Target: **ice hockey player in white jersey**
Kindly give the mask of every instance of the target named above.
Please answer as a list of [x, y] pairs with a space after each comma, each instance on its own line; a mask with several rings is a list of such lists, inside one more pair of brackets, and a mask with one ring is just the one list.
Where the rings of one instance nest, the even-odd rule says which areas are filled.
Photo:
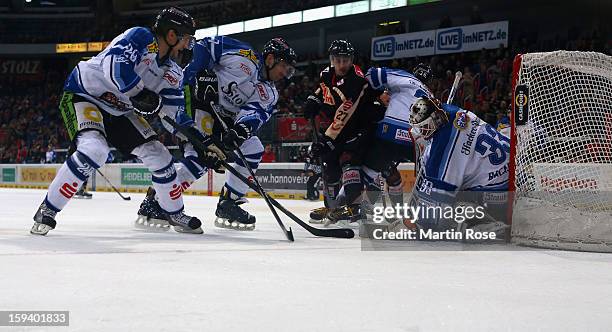
[[[418, 141], [417, 148], [422, 148], [424, 140], [411, 132], [410, 117], [410, 108], [419, 97], [426, 96], [433, 97], [427, 85], [433, 77], [431, 68], [427, 64], [420, 63], [410, 73], [404, 70], [381, 67], [374, 67], [369, 69], [365, 77], [374, 89], [386, 91], [386, 107], [384, 118], [378, 122], [375, 132], [374, 139], [364, 158], [362, 169], [365, 178], [374, 183], [380, 173], [385, 179], [389, 197], [393, 206], [403, 203], [403, 185], [401, 176], [396, 167], [397, 163], [413, 158], [413, 152], [415, 148], [414, 140]], [[377, 189], [373, 186], [368, 188], [372, 202], [376, 199]]]
[[[429, 142], [428, 143], [420, 160], [421, 166], [413, 191], [411, 204], [426, 206], [452, 206], [458, 201], [467, 201], [489, 207], [487, 213], [503, 221], [508, 187], [508, 172], [510, 153], [510, 140], [471, 112], [450, 104], [441, 104], [437, 99], [421, 97], [411, 106], [410, 121], [411, 129]], [[417, 221], [418, 226], [422, 228], [442, 230], [458, 226], [451, 221], [437, 216], [428, 216]]]
[[160, 12], [152, 29], [137, 27], [129, 29], [115, 38], [105, 50], [89, 60], [80, 62], [71, 73], [65, 84], [60, 109], [68, 131], [76, 150], [60, 168], [34, 218], [35, 222], [31, 230], [32, 234], [45, 235], [56, 226], [56, 214], [63, 209], [81, 185], [100, 167], [106, 162], [111, 145], [124, 154], [137, 156], [151, 172], [153, 185], [158, 195], [159, 204], [167, 221], [179, 232], [202, 233], [200, 220], [183, 213], [182, 191], [173, 162], [173, 158], [165, 146], [158, 141], [155, 132], [144, 118], [136, 113], [153, 115], [158, 113], [167, 115], [182, 123], [185, 103], [183, 92], [180, 85], [183, 76], [182, 69], [177, 63], [194, 42], [195, 22], [189, 14], [177, 7], [169, 7]]
[[[239, 148], [251, 168], [256, 171], [264, 151], [263, 146], [256, 134], [260, 127], [270, 119], [276, 107], [279, 95], [273, 82], [293, 76], [296, 55], [293, 49], [281, 38], [275, 38], [266, 43], [261, 54], [247, 43], [226, 36], [218, 36], [199, 40], [194, 47], [193, 59], [184, 71], [184, 84], [194, 88], [191, 101], [192, 116], [201, 133], [215, 136], [215, 141], [221, 142], [219, 149], [227, 151], [227, 157], [234, 160], [233, 167], [247, 178], [251, 175], [241, 160], [232, 155], [232, 151]], [[243, 201], [249, 186], [228, 171], [226, 182], [222, 190], [217, 208], [215, 226], [239, 230], [254, 230], [256, 218], [239, 206]], [[186, 157], [183, 161], [191, 172], [182, 179], [185, 188], [203, 175], [206, 168], [192, 161], [189, 144], [185, 150]]]

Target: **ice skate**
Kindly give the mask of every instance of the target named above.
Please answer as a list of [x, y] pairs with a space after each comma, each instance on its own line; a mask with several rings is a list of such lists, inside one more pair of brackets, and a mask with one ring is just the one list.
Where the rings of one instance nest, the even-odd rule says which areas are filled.
[[321, 207], [316, 209], [315, 209], [310, 212], [310, 218], [309, 223], [316, 224], [322, 224], [327, 216], [330, 210], [329, 208], [325, 207]]
[[327, 219], [324, 224], [325, 227], [332, 225], [332, 224], [341, 227], [358, 227], [360, 222], [367, 219], [366, 216], [362, 211], [360, 204], [351, 204], [347, 205], [341, 206], [329, 212]]
[[55, 228], [56, 224], [55, 217], [57, 213], [48, 207], [45, 202], [42, 202], [33, 219], [35, 222], [30, 231], [31, 234], [38, 235], [45, 235], [51, 230]]
[[134, 224], [136, 228], [152, 231], [168, 231], [170, 227], [165, 214], [162, 210], [155, 198], [155, 191], [153, 187], [149, 187], [145, 198], [141, 204], [138, 212], [138, 216]]
[[242, 231], [251, 231], [255, 229], [256, 218], [244, 210], [239, 205], [243, 203], [239, 200], [233, 200], [223, 191], [222, 191], [215, 214], [216, 216], [214, 223], [216, 227], [231, 229]]

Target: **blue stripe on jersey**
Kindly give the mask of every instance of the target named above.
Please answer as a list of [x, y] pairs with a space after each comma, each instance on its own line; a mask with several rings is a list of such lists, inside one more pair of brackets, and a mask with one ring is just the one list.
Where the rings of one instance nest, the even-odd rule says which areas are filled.
[[457, 186], [451, 184], [439, 179], [434, 178], [427, 176], [425, 176], [426, 179], [432, 182], [432, 186], [437, 189], [438, 189], [451, 192], [455, 191], [457, 188]]
[[371, 68], [370, 71], [370, 75], [372, 86], [374, 89], [378, 89], [382, 88], [381, 84], [380, 83], [379, 76], [380, 72], [380, 68]]
[[147, 28], [141, 27], [135, 27], [128, 30], [125, 36], [124, 40], [126, 40], [133, 44], [136, 48], [136, 50], [140, 52], [146, 50], [147, 46], [155, 41], [154, 35]]
[[460, 135], [460, 132], [453, 127], [453, 129], [455, 133], [453, 141], [449, 146], [452, 146], [448, 155], [447, 159], [445, 163], [446, 165], [442, 173], [441, 178], [441, 179], [445, 179], [450, 163], [450, 159], [452, 158], [458, 139]]
[[245, 154], [244, 156], [248, 161], [252, 161], [259, 160], [261, 159], [264, 153], [263, 151], [260, 152], [248, 154]]
[[448, 159], [448, 156], [444, 153], [448, 153], [447, 148], [450, 150], [450, 142], [453, 126], [449, 123], [435, 133], [432, 140], [430, 151], [430, 156], [425, 166], [426, 174], [431, 177], [436, 178], [440, 178], [440, 173], [442, 169], [447, 165], [442, 165], [442, 161]]
[[77, 93], [86, 93], [86, 92], [83, 88], [78, 76], [78, 67], [75, 67], [68, 77], [64, 85], [64, 91], [67, 91]]
[[382, 85], [386, 85], [387, 83], [387, 68], [383, 67], [382, 67], [380, 71], [381, 73], [381, 81]]
[[125, 84], [121, 77], [120, 72], [121, 72], [120, 67], [120, 63], [115, 61], [115, 55], [111, 55], [111, 72], [110, 74], [112, 81], [120, 92], [125, 85]]
[[185, 103], [184, 98], [170, 98], [162, 97], [162, 104], [168, 106], [185, 106]]
[[[257, 161], [255, 162], [247, 160], [247, 162], [251, 169], [255, 170], [258, 168], [259, 162]], [[236, 159], [235, 162], [235, 164], [246, 168], [245, 164], [244, 163], [241, 159]]]
[[220, 36], [222, 47], [222, 54], [226, 54], [232, 52], [232, 53], [239, 50], [252, 50], [255, 54], [255, 52], [251, 45], [248, 44], [239, 40], [230, 37], [224, 36]]
[[207, 47], [208, 41], [211, 38], [204, 38], [206, 39], [197, 42], [194, 46], [192, 59], [186, 67], [183, 72], [184, 76], [183, 83], [190, 85], [195, 84], [195, 78], [198, 72], [204, 69], [211, 69], [214, 63], [212, 57], [209, 47]]
[[168, 88], [164, 88], [159, 91], [159, 95], [178, 96], [183, 96], [183, 91], [179, 89]]

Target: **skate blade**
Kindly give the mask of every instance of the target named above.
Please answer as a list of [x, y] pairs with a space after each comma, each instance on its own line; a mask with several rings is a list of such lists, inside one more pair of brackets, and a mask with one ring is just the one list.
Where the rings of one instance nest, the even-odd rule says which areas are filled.
[[244, 224], [236, 222], [230, 222], [229, 220], [217, 217], [214, 222], [214, 225], [219, 228], [230, 229], [236, 230], [239, 231], [251, 231], [255, 229], [255, 224]]
[[180, 233], [191, 234], [202, 234], [204, 233], [201, 227], [200, 227], [196, 229], [192, 229], [187, 227], [177, 226], [173, 226], [173, 228], [176, 232]]
[[48, 225], [36, 222], [35, 222], [30, 231], [30, 234], [37, 235], [46, 236], [49, 231], [53, 229]]
[[312, 224], [323, 224], [325, 220], [326, 219], [319, 219], [321, 220], [310, 218], [308, 222]]
[[157, 232], [165, 232], [169, 230], [170, 226], [168, 222], [164, 220], [160, 219], [156, 219], [145, 216], [139, 215], [134, 224], [135, 228], [136, 228], [148, 231]]
[[76, 195], [71, 198], [75, 199], [92, 199], [92, 196], [78, 196]]

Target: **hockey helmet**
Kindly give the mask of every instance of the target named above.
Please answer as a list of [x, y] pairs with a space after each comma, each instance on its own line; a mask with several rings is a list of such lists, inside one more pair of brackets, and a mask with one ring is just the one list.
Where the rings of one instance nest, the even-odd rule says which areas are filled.
[[414, 76], [418, 78], [421, 82], [427, 84], [433, 77], [432, 68], [428, 65], [423, 63], [419, 63], [412, 71]]
[[431, 138], [435, 132], [449, 121], [447, 113], [441, 108], [440, 102], [436, 99], [431, 99], [427, 97], [422, 97], [417, 99], [412, 106], [410, 111], [409, 122], [414, 132], [425, 139]]
[[287, 74], [287, 78], [291, 78], [295, 71], [295, 66], [297, 59], [296, 53], [283, 38], [278, 37], [272, 39], [265, 44], [263, 48], [262, 54], [265, 60], [268, 54], [273, 54], [274, 58], [274, 64], [270, 67], [266, 67], [267, 72], [274, 67], [274, 66], [282, 61], [284, 61], [287, 65], [291, 66], [290, 72]]

